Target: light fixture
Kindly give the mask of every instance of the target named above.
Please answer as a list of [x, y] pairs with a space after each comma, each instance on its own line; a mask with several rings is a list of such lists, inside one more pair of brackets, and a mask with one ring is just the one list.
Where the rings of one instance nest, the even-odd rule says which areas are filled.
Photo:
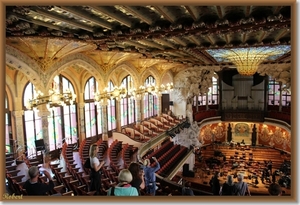
[[163, 84], [159, 86], [152, 85], [148, 85], [145, 87], [146, 86], [141, 86], [137, 89], [131, 89], [128, 94], [130, 96], [135, 99], [140, 100], [145, 94], [150, 93], [153, 95], [160, 96], [161, 96], [163, 92], [169, 92], [173, 90], [173, 83], [168, 83], [166, 86]]
[[76, 96], [70, 89], [66, 89], [63, 93], [61, 93], [57, 90], [50, 89], [52, 90], [49, 91], [49, 95], [44, 95], [41, 91], [37, 91], [37, 94], [35, 98], [27, 100], [26, 105], [25, 105], [27, 109], [33, 109], [34, 111], [38, 111], [38, 109], [37, 109], [39, 105], [46, 104], [47, 109], [50, 111], [53, 108], [51, 107], [59, 106], [72, 105], [75, 100]]
[[286, 53], [290, 52], [291, 48], [289, 45], [280, 45], [276, 46], [254, 47], [245, 48], [223, 49], [217, 49], [205, 50], [215, 58], [217, 62], [230, 62], [236, 65], [238, 72], [242, 75], [251, 76], [255, 74], [258, 68], [259, 64], [266, 60], [275, 60]]
[[108, 88], [104, 88], [104, 90], [100, 93], [98, 92], [94, 93], [94, 99], [96, 104], [102, 105], [106, 105], [108, 104], [108, 100], [111, 100], [115, 98], [118, 100], [119, 98], [123, 98], [127, 96], [127, 90], [122, 86], [118, 87], [114, 87], [114, 89], [110, 91]]

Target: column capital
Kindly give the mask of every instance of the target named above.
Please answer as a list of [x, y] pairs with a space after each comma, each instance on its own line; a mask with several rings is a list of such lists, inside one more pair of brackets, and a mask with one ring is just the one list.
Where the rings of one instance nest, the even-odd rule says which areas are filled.
[[14, 111], [12, 112], [13, 116], [18, 117], [22, 117], [23, 114], [24, 116], [24, 110], [20, 110], [18, 111]]
[[85, 104], [86, 103], [77, 103], [77, 105], [80, 109], [84, 108]]
[[46, 117], [50, 115], [51, 114], [50, 111], [46, 110], [39, 110], [38, 112], [38, 116], [41, 117]]

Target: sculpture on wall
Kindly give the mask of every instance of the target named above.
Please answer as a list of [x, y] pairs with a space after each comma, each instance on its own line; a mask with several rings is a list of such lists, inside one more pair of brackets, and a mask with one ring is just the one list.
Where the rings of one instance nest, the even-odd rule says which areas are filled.
[[188, 148], [193, 147], [200, 148], [202, 144], [199, 142], [199, 138], [198, 140], [200, 130], [198, 125], [197, 122], [193, 122], [189, 128], [185, 128], [178, 133], [176, 135], [173, 139], [174, 144], [178, 144], [184, 146]]
[[232, 129], [230, 123], [228, 124], [227, 133], [227, 140], [229, 143], [232, 139]]

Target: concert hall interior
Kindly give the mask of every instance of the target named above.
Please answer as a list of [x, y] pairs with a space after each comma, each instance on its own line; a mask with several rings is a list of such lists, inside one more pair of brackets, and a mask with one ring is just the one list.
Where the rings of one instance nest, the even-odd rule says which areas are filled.
[[[161, 168], [155, 173], [157, 186], [156, 196], [171, 196], [182, 195], [182, 190], [186, 182], [191, 182], [191, 188], [196, 196], [212, 196], [213, 192], [209, 182], [214, 174], [218, 171], [221, 187], [230, 174], [236, 183], [238, 174], [242, 174], [252, 196], [269, 196], [270, 183], [280, 184], [283, 196], [291, 196], [292, 188], [291, 182], [294, 175], [291, 169], [293, 159], [291, 123], [291, 84], [293, 60], [291, 38], [293, 6], [285, 4], [264, 6], [254, 5], [231, 6], [221, 5], [138, 5], [57, 5], [27, 5], [5, 6], [6, 33], [5, 42], [5, 175], [6, 193], [27, 196], [23, 186], [28, 178], [28, 169], [33, 166], [43, 167], [48, 159], [55, 186], [47, 195], [59, 194], [66, 196], [94, 195], [96, 191], [91, 191], [90, 169], [83, 166], [89, 155], [90, 146], [96, 143], [99, 148], [98, 159], [105, 162], [101, 170], [101, 185], [100, 195], [106, 195], [109, 188], [119, 185], [118, 175], [122, 169], [127, 169], [131, 162], [141, 162], [149, 158], [152, 167], [157, 163], [151, 157], [156, 157]], [[46, 176], [41, 172], [38, 178], [40, 183], [49, 183]], [[140, 195], [148, 196], [147, 188], [139, 190]]]

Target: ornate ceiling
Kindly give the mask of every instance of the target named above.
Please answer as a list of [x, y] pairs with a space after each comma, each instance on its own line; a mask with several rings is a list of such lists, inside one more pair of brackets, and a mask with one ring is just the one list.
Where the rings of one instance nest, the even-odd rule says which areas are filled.
[[[6, 6], [6, 44], [21, 51], [37, 62], [45, 70], [54, 63], [70, 54], [80, 53], [94, 60], [106, 72], [121, 63], [130, 63], [140, 72], [153, 65], [159, 70], [170, 70], [176, 73], [187, 67], [204, 66], [233, 66], [230, 62], [217, 62], [205, 49], [210, 49], [269, 46], [280, 45], [290, 45], [291, 39], [291, 6], [197, 6], [193, 5], [171, 6], [154, 5], [150, 6], [132, 6], [126, 5], [104, 6], [88, 5], [84, 6]], [[291, 61], [290, 52], [274, 61], [278, 63]]]

